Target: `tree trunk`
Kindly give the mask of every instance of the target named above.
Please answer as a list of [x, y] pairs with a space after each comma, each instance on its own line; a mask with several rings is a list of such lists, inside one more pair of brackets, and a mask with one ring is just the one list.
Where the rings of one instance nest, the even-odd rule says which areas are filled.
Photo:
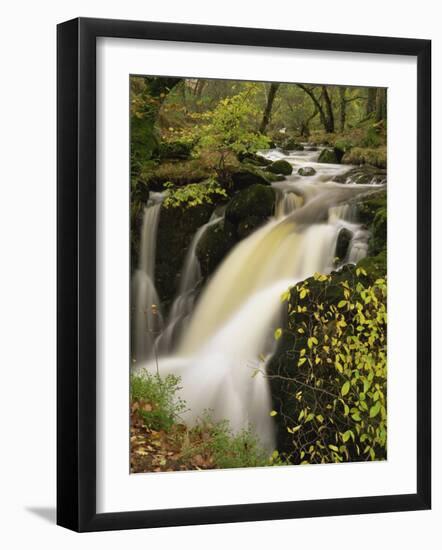
[[[322, 96], [326, 102], [326, 112], [320, 102], [316, 97], [313, 90], [302, 84], [297, 84], [297, 86], [307, 93], [312, 100], [319, 113], [322, 125], [327, 133], [334, 133], [334, 120], [332, 108], [330, 98], [328, 94], [325, 86], [322, 87]], [[325, 88], [325, 94], [323, 93]], [[327, 102], [327, 97], [328, 99], [328, 105]]]
[[264, 111], [262, 121], [258, 131], [264, 135], [269, 122], [270, 122], [271, 114], [275, 97], [280, 84], [278, 83], [271, 83], [267, 99], [267, 103]]
[[329, 133], [334, 133], [335, 129], [334, 124], [334, 117], [332, 105], [330, 97], [326, 86], [322, 86], [322, 95], [324, 99], [326, 108], [326, 131]]
[[375, 112], [376, 108], [376, 104], [377, 88], [371, 87], [368, 90], [366, 108], [366, 116], [368, 116]]
[[376, 101], [376, 121], [378, 122], [386, 119], [386, 89], [384, 88], [377, 88]]
[[339, 87], [340, 111], [340, 132], [344, 132], [345, 128], [346, 118], [346, 108], [347, 104], [346, 99], [346, 92], [347, 88], [342, 86]]

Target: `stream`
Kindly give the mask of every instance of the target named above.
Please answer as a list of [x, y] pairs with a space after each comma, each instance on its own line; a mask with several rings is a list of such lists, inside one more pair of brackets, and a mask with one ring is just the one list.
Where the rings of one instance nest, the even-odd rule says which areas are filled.
[[[293, 165], [293, 174], [283, 181], [271, 184], [276, 192], [275, 215], [262, 226], [236, 245], [224, 259], [216, 271], [203, 285], [196, 250], [199, 240], [210, 225], [223, 222], [223, 209], [216, 209], [211, 219], [196, 232], [187, 253], [183, 268], [180, 288], [167, 318], [163, 318], [160, 308], [150, 306], [159, 302], [154, 283], [156, 237], [161, 206], [162, 194], [153, 194], [145, 210], [141, 239], [140, 262], [132, 281], [133, 316], [133, 343], [134, 369], [158, 370], [162, 376], [172, 373], [181, 377], [181, 395], [190, 409], [184, 416], [185, 421], [191, 423], [197, 420], [205, 410], [210, 410], [214, 420], [228, 419], [234, 432], [251, 427], [257, 434], [263, 446], [271, 450], [275, 445], [275, 431], [270, 413], [272, 407], [269, 385], [265, 376], [266, 362], [275, 350], [274, 331], [281, 321], [281, 294], [290, 287], [316, 273], [329, 273], [336, 268], [336, 249], [340, 232], [344, 229], [350, 231], [351, 237], [346, 255], [339, 264], [356, 263], [367, 254], [369, 233], [358, 221], [357, 207], [350, 200], [380, 184], [335, 183], [333, 178], [350, 170], [353, 166], [317, 163], [320, 151], [297, 151], [287, 155], [276, 149], [260, 153], [270, 160], [285, 159]], [[317, 172], [311, 176], [300, 176], [297, 172], [300, 167], [312, 167]]]

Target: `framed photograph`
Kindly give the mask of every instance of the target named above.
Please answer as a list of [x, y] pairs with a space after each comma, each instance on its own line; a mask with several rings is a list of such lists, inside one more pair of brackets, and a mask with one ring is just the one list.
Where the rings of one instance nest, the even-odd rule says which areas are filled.
[[430, 387], [430, 87], [431, 43], [426, 40], [80, 18], [58, 25], [58, 524], [76, 532], [430, 509], [431, 504]]

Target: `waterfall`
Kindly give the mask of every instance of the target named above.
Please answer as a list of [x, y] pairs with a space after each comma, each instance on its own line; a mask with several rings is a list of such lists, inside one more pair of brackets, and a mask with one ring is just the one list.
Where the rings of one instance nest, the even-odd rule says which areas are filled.
[[197, 292], [197, 288], [202, 279], [200, 264], [196, 253], [198, 244], [206, 232], [209, 227], [218, 223], [224, 218], [215, 211], [208, 222], [200, 227], [195, 234], [190, 245], [185, 259], [180, 282], [178, 294], [173, 303], [169, 315], [167, 324], [165, 328], [158, 337], [156, 341], [157, 350], [162, 355], [172, 352], [181, 334], [184, 323], [192, 312]]
[[161, 207], [162, 195], [158, 193], [152, 193], [151, 198], [144, 210], [140, 244], [139, 265], [132, 278], [132, 324], [131, 328], [132, 338], [132, 358], [136, 361], [144, 360], [152, 356], [156, 335], [161, 332], [163, 325], [159, 298], [155, 286], [155, 264], [157, 233]]
[[[234, 247], [205, 284], [195, 301], [195, 288], [201, 286], [201, 276], [196, 251], [198, 243], [210, 225], [220, 221], [214, 217], [196, 232], [185, 259], [179, 292], [171, 310], [167, 325], [157, 341], [161, 354], [158, 362], [160, 375], [172, 373], [181, 377], [181, 394], [189, 408], [182, 418], [191, 424], [207, 409], [211, 410], [214, 420], [228, 420], [235, 431], [252, 426], [266, 448], [273, 449], [275, 442], [273, 421], [269, 414], [271, 407], [271, 395], [265, 374], [266, 360], [274, 351], [274, 329], [280, 326], [282, 311], [280, 297], [289, 287], [317, 272], [328, 273], [335, 268], [335, 253], [340, 232], [345, 228], [352, 233], [345, 262], [356, 262], [367, 253], [368, 233], [358, 222], [352, 198], [367, 190], [367, 185], [341, 184], [332, 181], [334, 176], [342, 173], [350, 167], [316, 164], [311, 153], [298, 152], [285, 157], [296, 169], [303, 166], [306, 160], [315, 167], [317, 174], [306, 179], [296, 174], [273, 184], [277, 197], [275, 216]], [[152, 361], [136, 368], [156, 368]], [[267, 156], [281, 158], [281, 153], [272, 151]]]

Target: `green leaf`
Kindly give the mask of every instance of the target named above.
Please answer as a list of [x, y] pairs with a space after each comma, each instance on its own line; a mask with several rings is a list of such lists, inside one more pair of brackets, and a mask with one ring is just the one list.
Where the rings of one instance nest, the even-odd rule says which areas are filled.
[[379, 412], [381, 408], [381, 403], [382, 402], [378, 401], [370, 408], [370, 410], [369, 414], [370, 418], [374, 418]]
[[273, 410], [270, 412], [270, 416], [273, 417], [277, 415], [278, 414], [277, 411]]
[[280, 328], [279, 328], [275, 330], [274, 335], [275, 340], [277, 340], [281, 337], [282, 333], [282, 329]]
[[342, 308], [346, 306], [347, 305], [347, 301], [345, 300], [341, 300], [338, 304], [338, 308]]
[[346, 381], [343, 385], [341, 389], [341, 395], [343, 396], [347, 395], [350, 389], [350, 382], [348, 381]]

